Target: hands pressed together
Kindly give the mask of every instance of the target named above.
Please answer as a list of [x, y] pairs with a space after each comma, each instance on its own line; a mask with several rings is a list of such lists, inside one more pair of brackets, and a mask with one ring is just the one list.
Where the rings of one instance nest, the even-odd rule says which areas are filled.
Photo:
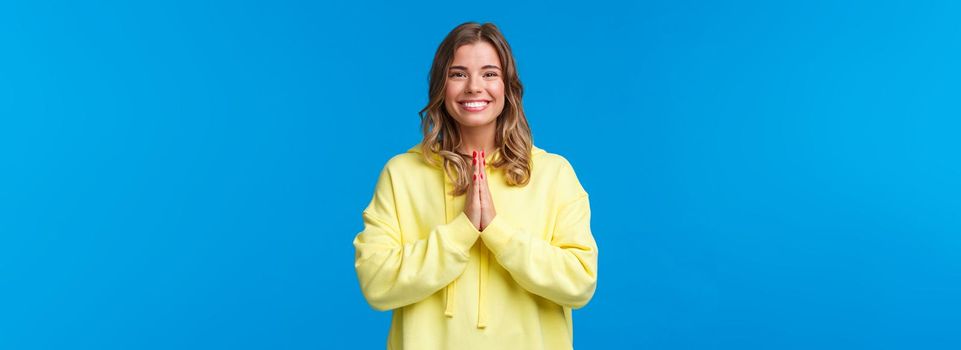
[[472, 165], [473, 173], [467, 195], [464, 212], [479, 231], [483, 231], [497, 214], [490, 194], [485, 173], [486, 167], [485, 150], [479, 152], [475, 150], [472, 152], [473, 158]]

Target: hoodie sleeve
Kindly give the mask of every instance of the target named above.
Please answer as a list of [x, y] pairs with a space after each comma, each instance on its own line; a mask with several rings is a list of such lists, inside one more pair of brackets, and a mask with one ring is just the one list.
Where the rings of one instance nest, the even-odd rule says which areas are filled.
[[448, 223], [435, 226], [423, 239], [407, 242], [403, 242], [393, 195], [394, 191], [389, 169], [386, 165], [379, 178], [372, 201], [363, 213], [364, 229], [354, 238], [355, 256], [355, 268], [363, 294], [370, 305], [377, 310], [391, 310], [423, 300], [449, 284], [466, 269], [469, 258], [469, 251], [480, 234], [463, 212]]
[[573, 170], [567, 165], [568, 180], [575, 179], [571, 187], [577, 190], [575, 198], [566, 202], [557, 209], [552, 239], [548, 242], [532, 234], [510, 227], [498, 214], [482, 232], [481, 236], [485, 244], [494, 254], [497, 260], [523, 288], [558, 304], [576, 309], [585, 306], [590, 300], [596, 290], [598, 250], [590, 228], [590, 210], [588, 194], [582, 189], [573, 174]]

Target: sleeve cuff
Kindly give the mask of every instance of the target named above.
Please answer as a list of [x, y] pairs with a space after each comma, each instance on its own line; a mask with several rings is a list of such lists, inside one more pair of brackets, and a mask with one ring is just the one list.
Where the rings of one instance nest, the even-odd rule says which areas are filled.
[[453, 220], [446, 225], [447, 229], [445, 235], [459, 249], [463, 256], [469, 256], [469, 252], [471, 248], [475, 243], [480, 233], [464, 212], [460, 212]]
[[513, 235], [501, 218], [502, 215], [496, 215], [488, 224], [481, 233], [481, 238], [487, 247], [498, 256], [506, 249]]

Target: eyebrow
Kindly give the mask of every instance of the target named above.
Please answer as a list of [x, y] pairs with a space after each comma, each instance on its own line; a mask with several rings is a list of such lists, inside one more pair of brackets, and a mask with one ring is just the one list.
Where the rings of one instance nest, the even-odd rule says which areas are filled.
[[[501, 70], [501, 68], [495, 65], [486, 65], [481, 68], [482, 69], [492, 69], [490, 68]], [[466, 67], [462, 66], [454, 66], [450, 67], [451, 70], [455, 69], [466, 70], [464, 71], [468, 70]]]

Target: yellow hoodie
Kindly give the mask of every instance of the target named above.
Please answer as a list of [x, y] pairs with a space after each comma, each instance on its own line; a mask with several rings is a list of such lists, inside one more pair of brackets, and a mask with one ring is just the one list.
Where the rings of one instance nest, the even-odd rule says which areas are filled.
[[[573, 325], [571, 311], [587, 304], [596, 289], [598, 250], [591, 232], [588, 195], [580, 184], [570, 163], [563, 157], [533, 146], [531, 180], [525, 187], [508, 186], [503, 170], [488, 166], [486, 175], [497, 215], [480, 233], [463, 212], [466, 196], [451, 196], [453, 185], [442, 169], [423, 162], [419, 144], [388, 160], [379, 176], [372, 200], [363, 212], [364, 229], [354, 239], [356, 271], [364, 297], [375, 310], [394, 310], [386, 348], [395, 350], [470, 349], [572, 349]], [[486, 154], [489, 166], [501, 154]]]

